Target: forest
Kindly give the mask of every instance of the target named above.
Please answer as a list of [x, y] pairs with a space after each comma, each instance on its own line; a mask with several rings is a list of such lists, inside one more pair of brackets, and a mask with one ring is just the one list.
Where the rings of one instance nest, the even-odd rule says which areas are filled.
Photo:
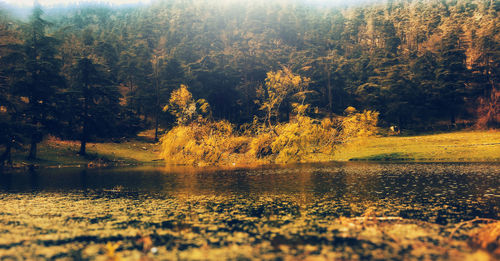
[[[259, 159], [273, 153], [277, 162], [300, 161], [310, 153], [309, 149], [327, 150], [334, 144], [358, 132], [370, 133], [375, 125], [419, 132], [456, 129], [467, 127], [496, 128], [500, 125], [500, 71], [500, 2], [492, 0], [393, 0], [341, 4], [315, 3], [302, 0], [285, 1], [279, 0], [234, 1], [162, 0], [146, 5], [117, 7], [103, 4], [74, 5], [44, 8], [36, 4], [28, 16], [18, 15], [6, 4], [0, 6], [0, 139], [2, 163], [10, 158], [12, 148], [28, 147], [28, 158], [37, 158], [37, 145], [48, 135], [81, 142], [79, 153], [85, 155], [87, 141], [119, 141], [147, 129], [155, 129], [155, 141], [161, 140], [165, 158], [179, 154], [174, 150], [183, 137], [197, 137], [196, 147], [180, 156], [198, 154], [207, 162], [217, 162], [227, 151], [251, 153]], [[213, 143], [233, 146], [214, 151]], [[175, 157], [176, 162], [192, 162]], [[310, 131], [298, 135], [297, 129]], [[245, 141], [248, 136], [261, 138]]]

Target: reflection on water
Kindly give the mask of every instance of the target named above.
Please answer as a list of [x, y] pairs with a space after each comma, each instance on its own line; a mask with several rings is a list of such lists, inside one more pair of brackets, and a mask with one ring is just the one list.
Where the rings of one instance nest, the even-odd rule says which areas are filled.
[[183, 196], [212, 195], [252, 197], [269, 196], [283, 196], [294, 198], [298, 204], [322, 204], [326, 202], [339, 205], [339, 214], [351, 213], [356, 210], [348, 204], [382, 205], [396, 204], [400, 209], [398, 213], [405, 217], [418, 217], [421, 212], [415, 213], [414, 205], [419, 205], [431, 212], [444, 212], [437, 216], [443, 218], [480, 216], [498, 218], [500, 203], [500, 163], [396, 163], [386, 164], [364, 163], [328, 163], [326, 164], [303, 164], [280, 166], [268, 166], [244, 169], [196, 168], [180, 167], [176, 168], [150, 167], [100, 169], [45, 169], [23, 173], [0, 174], [0, 191], [15, 193], [19, 192], [44, 191], [99, 193], [108, 192], [123, 192], [123, 196], [133, 194], [147, 194], [179, 197]]

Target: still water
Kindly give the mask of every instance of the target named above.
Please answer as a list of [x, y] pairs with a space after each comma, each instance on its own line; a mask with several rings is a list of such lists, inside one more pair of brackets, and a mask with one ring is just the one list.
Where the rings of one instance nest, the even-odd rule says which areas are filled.
[[115, 197], [138, 197], [146, 195], [168, 197], [199, 196], [211, 195], [233, 197], [256, 198], [264, 196], [285, 197], [292, 200], [300, 206], [308, 206], [315, 210], [315, 215], [326, 216], [359, 216], [369, 207], [377, 209], [379, 215], [418, 219], [442, 224], [453, 223], [478, 217], [499, 218], [500, 208], [500, 163], [331, 163], [263, 166], [265, 167], [223, 169], [219, 168], [157, 167], [112, 168], [106, 169], [44, 169], [21, 173], [0, 174], [0, 193], [42, 193], [47, 192], [70, 193], [82, 193], [86, 195], [105, 196], [111, 194]]

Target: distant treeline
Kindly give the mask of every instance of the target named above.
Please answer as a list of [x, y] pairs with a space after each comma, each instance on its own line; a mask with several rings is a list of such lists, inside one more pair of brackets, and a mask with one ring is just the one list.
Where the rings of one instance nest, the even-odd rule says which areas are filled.
[[[24, 21], [10, 15], [6, 9], [0, 11], [0, 142], [6, 149], [5, 157], [15, 145], [30, 144], [30, 158], [36, 157], [36, 145], [47, 134], [82, 141], [81, 153], [85, 155], [85, 143], [90, 140], [111, 139], [134, 135], [140, 130], [158, 126], [169, 129], [176, 119], [162, 110], [170, 98], [170, 93], [185, 83], [195, 99], [205, 99], [210, 105], [214, 119], [224, 119], [236, 125], [252, 122], [255, 115], [265, 117], [256, 101], [267, 72], [285, 67], [300, 75], [311, 79], [309, 87], [313, 94], [307, 102], [323, 117], [343, 113], [347, 106], [380, 112], [380, 125], [397, 125], [403, 129], [427, 130], [444, 123], [452, 127], [464, 122], [482, 127], [499, 127], [500, 2], [491, 0], [390, 0], [360, 4], [329, 5], [311, 4], [298, 0], [217, 1], [213, 0], [164, 0], [145, 6], [114, 8], [100, 5], [44, 11], [37, 5], [28, 20]], [[285, 101], [276, 120], [287, 120], [293, 107]]]

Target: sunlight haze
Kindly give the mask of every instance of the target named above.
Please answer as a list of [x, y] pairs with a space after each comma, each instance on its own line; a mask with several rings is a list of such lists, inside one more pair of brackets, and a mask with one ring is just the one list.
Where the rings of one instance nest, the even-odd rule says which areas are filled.
[[[69, 5], [77, 5], [91, 3], [100, 3], [116, 5], [135, 4], [147, 4], [151, 2], [151, 0], [81, 0], [83, 1], [75, 0], [71, 1], [63, 0], [37, 0], [43, 6]], [[364, 1], [360, 0], [348, 1], [348, 2], [340, 0], [304, 0], [305, 3], [326, 5], [347, 3], [350, 2], [352, 3], [357, 2], [369, 2], [369, 0]], [[22, 7], [32, 7], [35, 1], [31, 0], [0, 0], [0, 4], [5, 3], [11, 5]], [[250, 0], [224, 0], [225, 2], [248, 1]], [[286, 2], [290, 0], [282, 0]]]
[[[129, 4], [142, 3], [148, 3], [151, 1], [147, 0], [92, 0], [78, 1], [56, 0], [39, 0], [38, 2], [43, 6], [66, 5], [76, 4], [95, 3], [107, 3], [115, 5]], [[33, 6], [34, 1], [32, 0], [0, 0], [0, 3], [6, 3], [11, 5], [22, 6]]]

